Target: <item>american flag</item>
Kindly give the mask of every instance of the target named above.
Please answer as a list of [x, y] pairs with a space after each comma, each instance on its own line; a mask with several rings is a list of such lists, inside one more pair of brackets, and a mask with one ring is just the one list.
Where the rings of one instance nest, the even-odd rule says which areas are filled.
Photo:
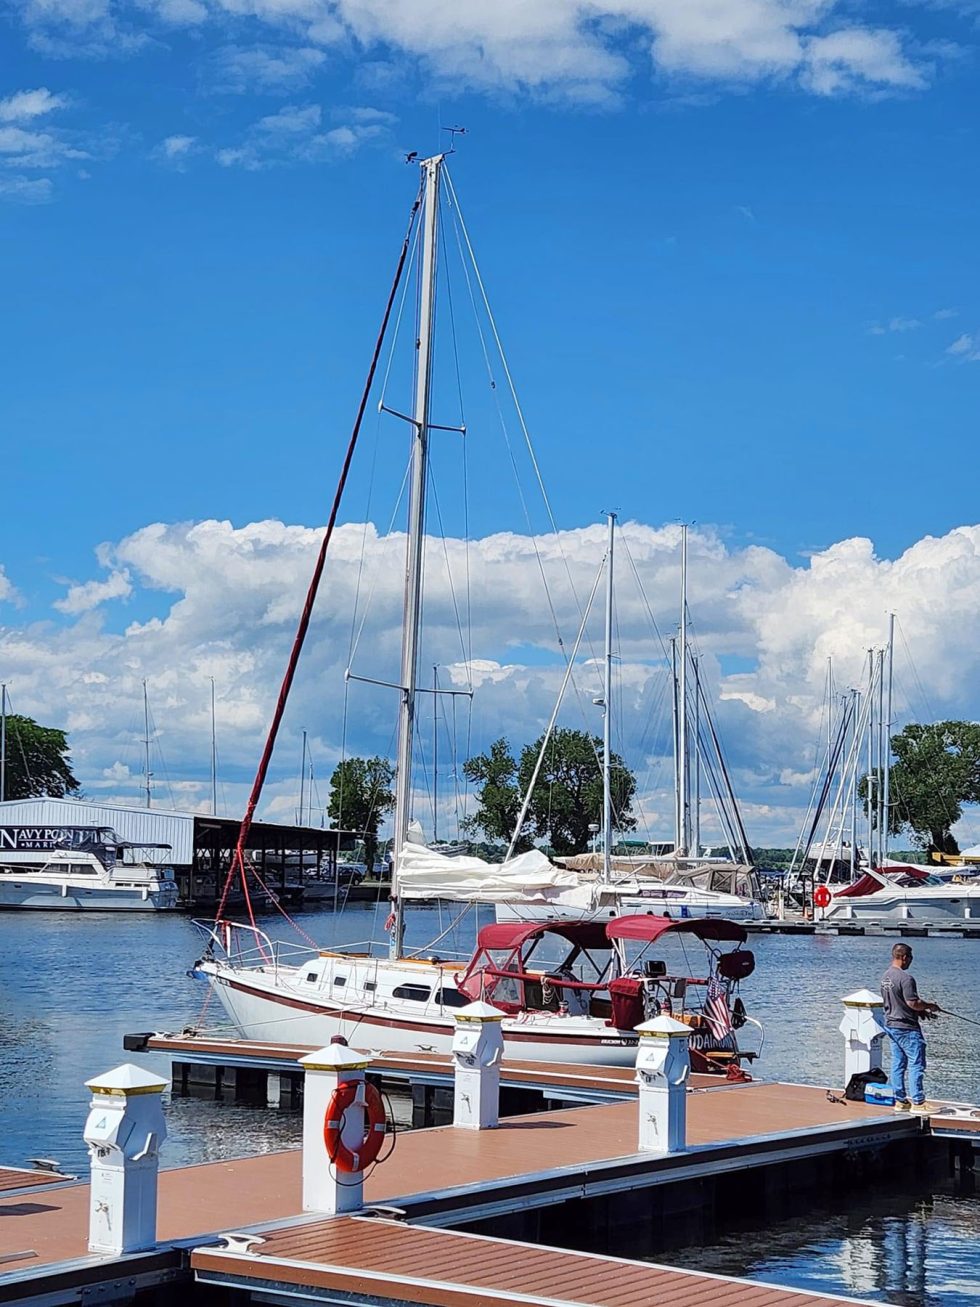
[[716, 977], [712, 977], [708, 984], [704, 1006], [704, 1015], [716, 1039], [722, 1040], [733, 1032], [728, 1001], [728, 986]]

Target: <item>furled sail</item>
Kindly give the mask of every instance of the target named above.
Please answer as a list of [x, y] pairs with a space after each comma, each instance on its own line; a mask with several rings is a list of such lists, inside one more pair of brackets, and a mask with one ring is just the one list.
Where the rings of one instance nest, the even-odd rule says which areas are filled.
[[473, 856], [446, 856], [419, 844], [405, 843], [398, 858], [398, 893], [405, 899], [444, 899], [467, 902], [589, 904], [592, 897], [591, 891], [581, 887], [577, 873], [556, 868], [539, 850], [532, 850], [500, 864], [492, 864]]

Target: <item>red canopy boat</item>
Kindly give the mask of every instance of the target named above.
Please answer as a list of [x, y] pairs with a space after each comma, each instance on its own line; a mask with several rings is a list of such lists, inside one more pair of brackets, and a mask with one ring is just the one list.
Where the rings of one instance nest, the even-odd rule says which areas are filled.
[[[739, 1075], [739, 1063], [759, 1055], [739, 1048], [735, 1031], [750, 1020], [734, 991], [754, 970], [754, 955], [741, 947], [748, 938], [742, 925], [722, 919], [678, 919], [646, 914], [618, 917], [608, 921], [562, 921], [491, 924], [480, 929], [475, 951], [464, 973], [457, 978], [457, 987], [469, 1000], [483, 999], [510, 1015], [543, 1010], [605, 1018], [608, 1025], [626, 1031], [657, 1015], [668, 1014], [690, 1025], [692, 1070]], [[657, 955], [656, 943], [669, 936], [693, 936], [705, 946], [704, 975], [689, 975]], [[735, 943], [735, 950], [722, 953], [717, 945]]]

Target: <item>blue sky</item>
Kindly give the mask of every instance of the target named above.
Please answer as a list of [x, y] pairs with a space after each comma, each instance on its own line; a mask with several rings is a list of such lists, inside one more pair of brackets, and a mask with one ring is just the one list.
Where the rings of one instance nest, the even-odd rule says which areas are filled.
[[[964, 3], [859, 4], [817, 0], [625, 0], [390, 6], [375, 0], [263, 0], [247, 15], [221, 0], [173, 0], [136, 6], [102, 0], [12, 5], [0, 68], [0, 249], [5, 505], [1, 560], [16, 597], [1, 613], [13, 633], [39, 620], [67, 630], [85, 609], [52, 610], [69, 585], [105, 577], [94, 551], [157, 522], [323, 521], [417, 177], [400, 156], [445, 145], [444, 124], [467, 126], [452, 169], [561, 527], [587, 527], [608, 506], [641, 523], [702, 522], [734, 552], [761, 545], [796, 566], [841, 540], [866, 535], [884, 560], [976, 520], [975, 451], [980, 352], [977, 5]], [[475, 439], [490, 421], [485, 393], [472, 412], [473, 535], [527, 530], [516, 495], [494, 477], [500, 455]], [[91, 614], [109, 634], [170, 610], [183, 592], [180, 576], [150, 575]], [[398, 430], [380, 437], [381, 490], [401, 473]], [[363, 519], [369, 472], [357, 470], [346, 518]], [[463, 353], [466, 384], [483, 384], [473, 341]], [[751, 650], [731, 646], [718, 657], [755, 659]]]

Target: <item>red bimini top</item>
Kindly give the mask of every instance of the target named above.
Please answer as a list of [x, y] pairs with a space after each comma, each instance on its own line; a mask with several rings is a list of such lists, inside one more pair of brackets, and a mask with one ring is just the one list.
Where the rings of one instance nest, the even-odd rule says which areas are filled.
[[668, 932], [691, 934], [702, 940], [744, 943], [748, 934], [741, 925], [725, 919], [715, 918], [686, 918], [676, 919], [651, 914], [623, 916], [612, 919], [605, 924], [605, 932], [610, 940], [617, 939], [652, 942]]

